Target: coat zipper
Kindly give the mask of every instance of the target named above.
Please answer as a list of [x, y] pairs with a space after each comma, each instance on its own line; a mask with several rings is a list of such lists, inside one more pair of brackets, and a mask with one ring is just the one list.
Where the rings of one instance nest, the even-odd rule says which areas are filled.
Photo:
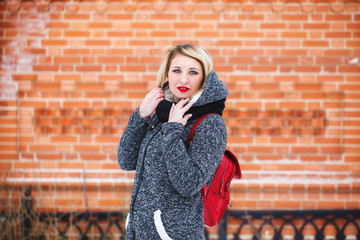
[[[137, 196], [141, 186], [144, 169], [145, 160], [148, 148], [154, 137], [160, 132], [161, 128], [154, 133], [154, 134], [150, 139], [146, 146], [142, 161], [142, 164], [139, 175], [139, 180], [136, 192], [135, 193], [133, 201], [131, 205], [131, 219], [133, 222], [134, 216], [134, 208]], [[133, 239], [135, 239], [135, 232], [133, 227], [133, 223], [132, 222], [131, 227], [133, 234]], [[151, 126], [151, 130], [156, 129], [154, 128], [158, 125], [157, 124]]]

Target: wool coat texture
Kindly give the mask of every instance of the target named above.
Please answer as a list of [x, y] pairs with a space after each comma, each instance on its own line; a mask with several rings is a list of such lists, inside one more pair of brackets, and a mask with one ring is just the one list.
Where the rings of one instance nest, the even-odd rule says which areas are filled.
[[213, 70], [208, 76], [206, 84], [200, 96], [192, 107], [193, 116], [185, 126], [176, 122], [168, 122], [159, 117], [158, 110], [150, 117], [145, 119], [140, 117], [138, 107], [130, 117], [126, 128], [120, 140], [118, 150], [118, 162], [121, 169], [128, 171], [135, 171], [135, 174], [129, 213], [127, 220], [126, 233], [126, 240], [149, 240], [201, 240], [205, 239], [204, 231], [203, 206], [201, 192], [202, 187], [211, 180], [217, 168], [220, 163], [226, 147], [227, 136], [225, 123], [218, 110], [213, 111], [219, 113], [209, 115], [197, 126], [194, 137], [189, 147], [186, 143], [191, 129], [197, 117], [210, 112], [218, 107], [219, 100], [223, 105], [229, 93], [227, 87], [218, 77]]

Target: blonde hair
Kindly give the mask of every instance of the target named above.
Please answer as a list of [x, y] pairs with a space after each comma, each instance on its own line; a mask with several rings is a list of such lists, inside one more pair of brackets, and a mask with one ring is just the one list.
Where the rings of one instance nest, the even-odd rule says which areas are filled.
[[167, 48], [164, 52], [165, 57], [160, 67], [157, 77], [157, 86], [162, 88], [164, 84], [169, 71], [170, 66], [171, 62], [177, 54], [181, 54], [192, 58], [196, 60], [201, 64], [203, 73], [203, 77], [202, 84], [199, 90], [203, 89], [205, 86], [207, 77], [213, 68], [213, 63], [210, 54], [203, 48], [197, 45], [190, 43], [181, 44]]

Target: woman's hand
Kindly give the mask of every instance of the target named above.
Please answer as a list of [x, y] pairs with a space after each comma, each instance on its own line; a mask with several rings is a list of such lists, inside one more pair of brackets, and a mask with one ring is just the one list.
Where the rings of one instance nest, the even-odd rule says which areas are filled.
[[139, 115], [143, 118], [148, 118], [155, 110], [159, 103], [163, 100], [165, 96], [163, 90], [160, 88], [155, 88], [149, 92], [145, 97], [142, 102], [139, 109]]
[[170, 110], [169, 117], [169, 121], [167, 122], [178, 122], [185, 126], [187, 122], [191, 117], [193, 115], [189, 114], [185, 114], [192, 106], [195, 102], [189, 102], [189, 101], [188, 97], [187, 99], [183, 99], [179, 101], [176, 105], [174, 103], [172, 106]]

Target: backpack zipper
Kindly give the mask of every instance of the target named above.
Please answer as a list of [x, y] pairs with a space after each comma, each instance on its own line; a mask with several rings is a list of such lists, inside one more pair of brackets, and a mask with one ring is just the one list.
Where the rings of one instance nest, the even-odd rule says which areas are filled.
[[221, 181], [220, 194], [221, 196], [222, 194], [222, 192], [223, 184], [226, 173], [228, 165], [229, 160], [227, 157], [227, 160], [225, 170]]

